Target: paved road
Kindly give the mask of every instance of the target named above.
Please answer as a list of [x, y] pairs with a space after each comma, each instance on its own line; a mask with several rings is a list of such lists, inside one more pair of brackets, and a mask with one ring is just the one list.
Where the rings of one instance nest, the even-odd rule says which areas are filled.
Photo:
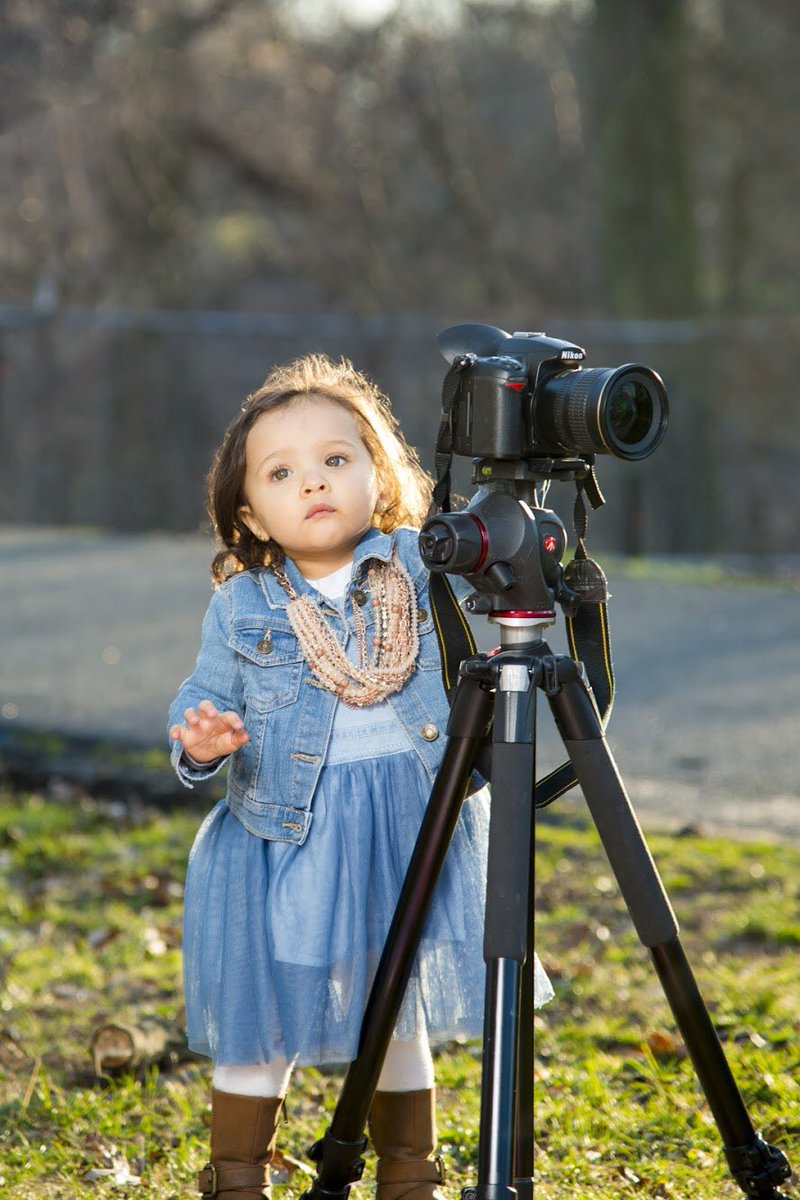
[[[618, 695], [608, 738], [643, 823], [699, 823], [750, 833], [800, 836], [800, 594], [788, 586], [702, 585], [634, 579], [612, 574], [611, 618]], [[0, 732], [19, 728], [89, 734], [163, 745], [166, 709], [179, 684], [192, 668], [202, 617], [210, 591], [207, 568], [210, 546], [202, 536], [110, 536], [76, 531], [0, 528]], [[560, 761], [559, 747], [544, 705], [539, 725], [541, 765]], [[483, 621], [476, 627], [483, 647], [495, 643], [494, 631]], [[548, 639], [555, 649], [564, 650], [563, 621]]]

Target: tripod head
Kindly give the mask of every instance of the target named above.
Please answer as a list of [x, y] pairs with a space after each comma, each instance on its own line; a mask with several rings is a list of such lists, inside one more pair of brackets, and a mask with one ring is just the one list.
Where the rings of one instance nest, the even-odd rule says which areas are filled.
[[529, 498], [533, 489], [527, 481], [504, 480], [483, 484], [465, 510], [454, 513], [441, 513], [427, 520], [420, 533], [419, 545], [423, 560], [430, 571], [463, 575], [476, 590], [466, 603], [469, 612], [484, 614], [503, 626], [550, 625], [555, 619], [555, 603], [559, 603], [568, 615], [575, 614], [581, 598], [565, 584], [561, 561], [567, 541], [564, 525], [553, 511], [533, 506], [517, 493], [522, 490]]

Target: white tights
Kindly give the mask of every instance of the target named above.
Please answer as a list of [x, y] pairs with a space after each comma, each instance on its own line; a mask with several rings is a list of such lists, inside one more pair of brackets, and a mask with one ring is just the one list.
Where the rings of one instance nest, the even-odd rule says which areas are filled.
[[[427, 1037], [422, 1035], [413, 1040], [394, 1040], [390, 1043], [377, 1086], [379, 1091], [406, 1092], [432, 1088], [434, 1084], [433, 1062]], [[239, 1095], [266, 1097], [284, 1096], [288, 1088], [294, 1063], [288, 1063], [284, 1057], [265, 1064], [238, 1066], [216, 1066], [213, 1071], [212, 1086], [218, 1090]]]

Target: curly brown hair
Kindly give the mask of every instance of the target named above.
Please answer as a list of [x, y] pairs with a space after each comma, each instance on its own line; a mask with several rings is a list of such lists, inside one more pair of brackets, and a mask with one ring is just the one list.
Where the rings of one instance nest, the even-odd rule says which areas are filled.
[[239, 512], [246, 501], [244, 490], [247, 437], [260, 415], [288, 404], [301, 397], [320, 396], [340, 404], [351, 413], [374, 464], [383, 504], [373, 516], [373, 525], [387, 534], [403, 525], [420, 526], [428, 513], [433, 481], [421, 467], [416, 451], [405, 441], [386, 395], [346, 358], [335, 361], [322, 354], [310, 354], [274, 368], [257, 391], [251, 393], [228, 428], [214, 458], [207, 480], [207, 509], [221, 547], [211, 563], [212, 579], [216, 585], [238, 572], [255, 567], [279, 565], [284, 555], [275, 541], [261, 541], [249, 528]]

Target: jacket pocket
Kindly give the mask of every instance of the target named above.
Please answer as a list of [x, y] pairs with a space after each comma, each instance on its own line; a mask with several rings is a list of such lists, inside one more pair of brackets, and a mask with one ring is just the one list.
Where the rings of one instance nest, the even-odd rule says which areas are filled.
[[304, 665], [304, 660], [294, 633], [282, 627], [271, 627], [254, 618], [239, 618], [234, 623], [229, 643], [239, 656], [246, 705], [248, 709], [264, 714], [297, 702]]

